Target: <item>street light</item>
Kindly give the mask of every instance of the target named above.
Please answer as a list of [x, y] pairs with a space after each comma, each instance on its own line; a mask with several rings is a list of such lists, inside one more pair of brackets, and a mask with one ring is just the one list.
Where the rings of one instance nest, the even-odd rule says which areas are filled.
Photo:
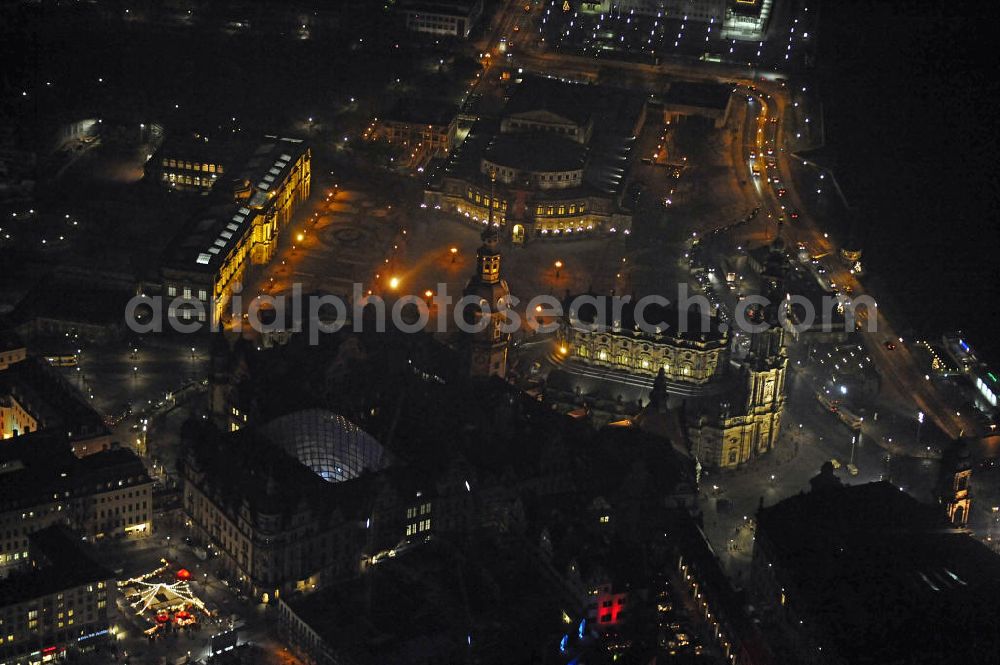
[[559, 280], [561, 268], [563, 267], [563, 263], [561, 260], [557, 260], [554, 262], [555, 272], [555, 278]]
[[457, 256], [458, 248], [456, 247], [451, 247], [449, 251], [450, 251], [451, 255], [451, 262], [455, 264]]
[[917, 425], [916, 442], [918, 446], [920, 442], [921, 429], [925, 418], [924, 412], [918, 410], [917, 421]]

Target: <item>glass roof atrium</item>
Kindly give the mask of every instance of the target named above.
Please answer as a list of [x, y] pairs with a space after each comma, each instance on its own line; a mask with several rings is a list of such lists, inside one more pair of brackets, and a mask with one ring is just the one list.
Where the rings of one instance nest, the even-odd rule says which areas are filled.
[[365, 469], [375, 470], [383, 467], [387, 460], [382, 447], [375, 439], [342, 416], [323, 409], [308, 409], [277, 418], [263, 427], [263, 433], [272, 443], [281, 447], [329, 483], [357, 478]]

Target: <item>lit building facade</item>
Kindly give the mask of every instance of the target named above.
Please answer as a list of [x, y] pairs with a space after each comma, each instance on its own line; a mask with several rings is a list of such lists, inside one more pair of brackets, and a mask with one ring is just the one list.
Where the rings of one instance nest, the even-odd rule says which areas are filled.
[[786, 284], [788, 261], [783, 241], [778, 237], [771, 246], [761, 276], [768, 305], [764, 310], [752, 313], [761, 329], [750, 333], [751, 343], [748, 355], [741, 361], [740, 374], [744, 382], [720, 400], [691, 414], [688, 425], [688, 433], [693, 451], [705, 465], [723, 468], [739, 467], [772, 450], [777, 446], [785, 403], [787, 364], [786, 332], [780, 319], [780, 309], [787, 296]]
[[183, 322], [206, 321], [215, 327], [225, 318], [226, 310], [235, 286], [241, 283], [251, 265], [266, 265], [276, 252], [278, 235], [288, 225], [299, 206], [310, 197], [311, 177], [311, 151], [300, 139], [267, 137], [269, 141], [258, 147], [239, 176], [245, 185], [236, 191], [236, 203], [218, 206], [195, 218], [174, 242], [170, 258], [161, 269], [164, 295], [170, 300], [168, 313]]
[[614, 13], [624, 15], [634, 14], [695, 22], [717, 24], [722, 25], [721, 38], [752, 41], [763, 39], [774, 0], [585, 0], [581, 5], [581, 10], [587, 13], [604, 14]]
[[[729, 339], [727, 332], [711, 324], [703, 334], [697, 326], [689, 333], [678, 332], [679, 326], [665, 322], [670, 313], [661, 312], [655, 320], [664, 322], [662, 333], [641, 332], [635, 321], [633, 308], [627, 307], [622, 310], [622, 318], [603, 326], [591, 327], [595, 322], [591, 313], [569, 311], [561, 323], [557, 338], [559, 355], [590, 366], [607, 368], [654, 378], [662, 368], [668, 380], [693, 384], [706, 384], [719, 378], [728, 371]], [[656, 316], [650, 309], [648, 320], [652, 321]], [[577, 325], [574, 320], [584, 324]]]
[[457, 215], [473, 224], [486, 224], [489, 218], [498, 223], [504, 235], [519, 243], [536, 238], [563, 238], [631, 232], [632, 215], [623, 188], [630, 162], [631, 148], [645, 120], [645, 100], [622, 92], [528, 77], [516, 87], [499, 122], [480, 121], [439, 170], [432, 174], [425, 189], [424, 206]]
[[449, 105], [433, 103], [421, 100], [404, 100], [399, 103], [383, 117], [375, 120], [374, 127], [368, 138], [380, 138], [410, 154], [415, 152], [425, 156], [446, 157], [455, 145], [458, 122], [457, 109]]
[[[785, 404], [787, 357], [785, 330], [777, 319], [777, 306], [758, 313], [760, 329], [751, 333], [750, 349], [745, 357], [734, 357], [727, 327], [693, 309], [682, 317], [675, 308], [651, 304], [643, 310], [640, 327], [633, 302], [617, 304], [606, 297], [590, 297], [586, 304], [563, 307], [566, 314], [557, 333], [553, 358], [563, 371], [592, 380], [653, 388], [660, 382], [668, 392], [686, 399], [683, 415], [683, 434], [691, 454], [702, 466], [716, 468], [737, 468], [777, 447]], [[769, 303], [780, 303], [784, 300], [787, 259], [780, 239], [771, 247], [762, 274]]]
[[128, 449], [111, 449], [77, 459], [65, 438], [27, 435], [16, 442], [8, 442], [0, 455], [0, 464], [9, 471], [4, 474], [5, 492], [0, 504], [0, 578], [23, 564], [28, 560], [28, 538], [31, 533], [53, 525], [67, 524], [88, 540], [94, 541], [111, 538], [143, 538], [152, 533], [152, 481], [139, 458]]
[[410, 31], [439, 36], [448, 36], [462, 38], [468, 38], [473, 27], [477, 23], [483, 12], [483, 0], [403, 0], [398, 9], [402, 16], [406, 27]]
[[219, 138], [194, 133], [167, 137], [146, 164], [145, 171], [148, 180], [172, 191], [196, 193], [207, 193], [217, 186], [226, 187], [234, 176], [232, 169], [246, 157], [247, 145], [233, 136], [225, 135]]
[[30, 536], [30, 563], [24, 571], [0, 581], [0, 661], [6, 665], [37, 665], [65, 660], [69, 649], [85, 651], [109, 639], [113, 614], [115, 581], [113, 572], [99, 563], [91, 546], [80, 541], [79, 535], [63, 527], [49, 527]]
[[972, 503], [970, 489], [972, 470], [972, 459], [968, 444], [964, 439], [958, 439], [947, 448], [942, 456], [940, 467], [940, 475], [938, 485], [938, 500], [944, 508], [951, 523], [959, 527], [967, 527]]
[[745, 389], [726, 396], [718, 409], [711, 409], [699, 413], [688, 421], [688, 435], [698, 459], [708, 466], [723, 468], [735, 468], [743, 465], [775, 448], [777, 444], [785, 402], [785, 381], [787, 358], [782, 351], [779, 355], [767, 356], [761, 364], [752, 361], [745, 366], [742, 373], [745, 381]]
[[31, 434], [42, 430], [59, 431], [69, 438], [74, 452], [80, 456], [109, 449], [111, 445], [111, 434], [100, 415], [78, 395], [77, 391], [49, 366], [46, 360], [29, 354], [24, 346], [0, 353], [4, 359], [0, 365], [0, 436], [5, 439]]
[[[368, 535], [365, 510], [368, 482], [352, 476], [339, 483], [335, 473], [324, 478], [323, 469], [336, 467], [338, 454], [346, 458], [366, 457], [365, 453], [345, 454], [336, 441], [352, 440], [362, 447], [375, 441], [337, 432], [338, 422], [336, 418], [324, 418], [314, 426], [297, 426], [290, 429], [293, 438], [304, 432], [309, 440], [300, 445], [288, 439], [273, 442], [249, 429], [224, 435], [206, 428], [191, 445], [183, 467], [183, 505], [196, 539], [219, 551], [222, 568], [247, 592], [265, 603], [291, 591], [306, 591], [359, 572]], [[288, 417], [316, 420], [316, 413], [305, 412]], [[325, 434], [316, 427], [325, 426]]]

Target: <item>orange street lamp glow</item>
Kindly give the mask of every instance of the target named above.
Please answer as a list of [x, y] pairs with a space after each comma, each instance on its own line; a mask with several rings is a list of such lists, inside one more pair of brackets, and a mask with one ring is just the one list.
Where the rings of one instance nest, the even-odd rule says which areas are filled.
[[565, 355], [569, 352], [566, 346], [562, 346], [558, 349], [561, 355]]
[[390, 289], [394, 290], [398, 288], [400, 283], [400, 281], [398, 277], [391, 277], [389, 281], [389, 283]]
[[429, 289], [424, 292], [425, 297], [429, 299], [430, 298], [433, 296], [433, 291]]
[[300, 233], [297, 234], [296, 238], [297, 242], [302, 242], [304, 239], [304, 234], [300, 232]]

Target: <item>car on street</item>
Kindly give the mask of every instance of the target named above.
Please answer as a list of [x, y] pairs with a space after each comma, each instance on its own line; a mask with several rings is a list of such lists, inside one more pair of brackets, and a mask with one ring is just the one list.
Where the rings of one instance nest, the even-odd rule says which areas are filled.
[[884, 344], [885, 348], [888, 350], [895, 350], [896, 346], [896, 344], [890, 340], [887, 340]]

